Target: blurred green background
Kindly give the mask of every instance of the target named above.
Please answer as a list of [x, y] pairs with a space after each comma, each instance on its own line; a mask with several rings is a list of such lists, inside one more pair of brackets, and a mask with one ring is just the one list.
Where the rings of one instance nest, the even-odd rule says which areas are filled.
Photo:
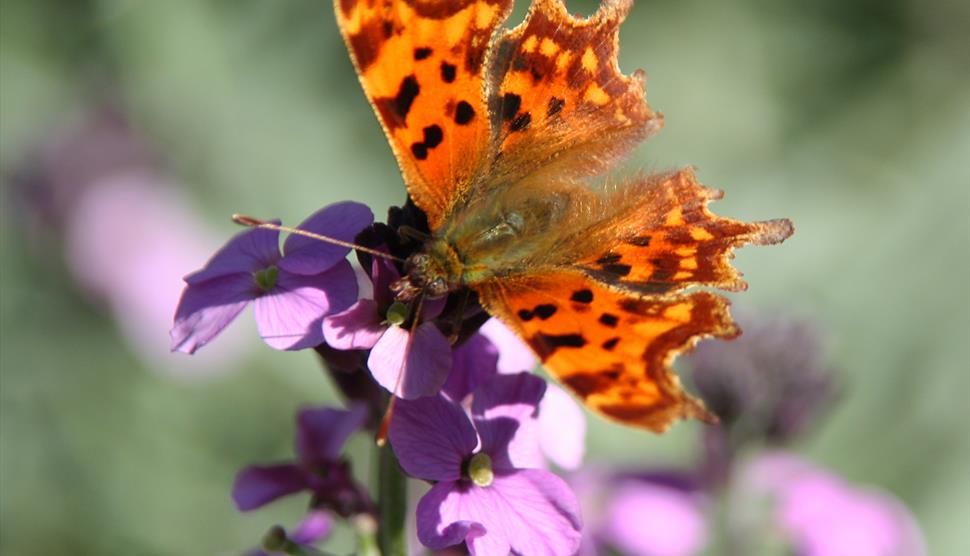
[[[334, 398], [312, 354], [274, 352], [246, 330], [247, 350], [227, 372], [194, 380], [156, 369], [131, 350], [110, 314], [71, 279], [56, 236], [27, 226], [12, 185], [37, 148], [109, 99], [153, 147], [165, 174], [182, 185], [219, 239], [237, 231], [226, 216], [237, 211], [297, 222], [316, 208], [344, 198], [367, 202], [379, 216], [403, 199], [402, 181], [340, 41], [329, 3], [317, 0], [36, 0], [2, 0], [0, 11], [0, 172], [3, 182], [0, 382], [0, 553], [12, 554], [234, 554], [255, 543], [267, 525], [297, 520], [304, 500], [290, 500], [246, 516], [234, 511], [228, 493], [235, 470], [248, 463], [291, 457], [294, 409]], [[924, 531], [931, 554], [970, 554], [970, 109], [970, 5], [964, 0], [685, 1], [638, 1], [621, 33], [621, 67], [648, 72], [648, 99], [667, 116], [666, 129], [637, 150], [627, 168], [663, 169], [693, 163], [704, 182], [728, 192], [716, 212], [740, 219], [790, 217], [798, 231], [783, 247], [742, 249], [736, 261], [752, 286], [734, 304], [816, 320], [825, 332], [830, 363], [842, 371], [843, 399], [824, 424], [798, 451], [858, 483], [874, 485], [895, 494], [911, 508]], [[684, 463], [695, 453], [698, 424], [681, 424], [662, 438], [628, 431], [591, 417], [590, 461], [640, 465]], [[573, 1], [569, 8], [588, 14], [593, 3]], [[178, 367], [186, 356], [174, 355], [163, 367]]]

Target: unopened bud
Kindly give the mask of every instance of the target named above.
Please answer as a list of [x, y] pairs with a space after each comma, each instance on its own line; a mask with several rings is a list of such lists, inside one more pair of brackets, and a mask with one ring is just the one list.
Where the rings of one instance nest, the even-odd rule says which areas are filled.
[[285, 550], [289, 542], [285, 529], [279, 525], [275, 525], [266, 532], [262, 540], [262, 548], [268, 552], [279, 552]]

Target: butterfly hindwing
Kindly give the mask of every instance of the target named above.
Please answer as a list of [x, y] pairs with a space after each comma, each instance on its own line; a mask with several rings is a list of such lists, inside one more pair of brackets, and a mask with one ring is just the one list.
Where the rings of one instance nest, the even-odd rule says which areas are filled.
[[401, 168], [411, 197], [427, 215], [432, 229], [436, 228], [489, 151], [490, 127], [483, 79], [485, 60], [493, 33], [511, 9], [511, 0], [336, 0], [337, 21], [355, 64], [362, 85], [382, 124]]
[[671, 368], [673, 358], [703, 336], [733, 337], [738, 332], [728, 315], [726, 299], [708, 292], [667, 296], [643, 296], [597, 282], [578, 270], [563, 270], [539, 275], [492, 283], [480, 289], [485, 308], [500, 318], [523, 338], [539, 356], [545, 368], [584, 401], [587, 406], [603, 415], [626, 424], [663, 432], [677, 418], [695, 417], [710, 418], [702, 404], [684, 391]]

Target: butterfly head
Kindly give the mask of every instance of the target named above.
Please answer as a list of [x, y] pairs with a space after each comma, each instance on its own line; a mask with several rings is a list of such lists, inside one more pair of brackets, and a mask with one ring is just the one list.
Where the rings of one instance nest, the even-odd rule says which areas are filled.
[[431, 299], [442, 297], [457, 289], [461, 285], [462, 264], [454, 250], [446, 241], [432, 239], [425, 246], [423, 250], [408, 257], [405, 263], [405, 269], [406, 275], [391, 286], [399, 301], [408, 301], [421, 294]]

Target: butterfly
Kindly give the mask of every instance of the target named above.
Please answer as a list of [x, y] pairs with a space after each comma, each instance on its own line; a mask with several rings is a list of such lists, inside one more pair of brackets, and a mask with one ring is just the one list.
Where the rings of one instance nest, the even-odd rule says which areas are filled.
[[691, 169], [638, 176], [596, 187], [589, 180], [604, 173], [637, 144], [663, 126], [663, 117], [646, 103], [643, 71], [624, 76], [617, 66], [618, 30], [633, 0], [606, 0], [590, 18], [570, 16], [561, 0], [535, 0], [520, 26], [500, 28], [512, 8], [512, 0], [335, 0], [337, 20], [362, 85], [396, 156], [411, 200], [425, 213], [432, 233], [418, 253], [407, 259], [407, 276], [398, 284], [399, 300], [440, 296], [464, 287], [475, 291], [487, 312], [501, 320], [531, 346], [547, 370], [599, 414], [626, 424], [663, 432], [677, 418], [713, 419], [702, 403], [684, 391], [671, 367], [673, 358], [704, 336], [730, 338], [740, 333], [729, 315], [727, 299], [697, 286], [737, 291], [747, 286], [728, 261], [735, 246], [781, 243], [794, 229], [787, 219], [745, 223], [713, 215], [707, 204], [722, 194], [699, 184]]

